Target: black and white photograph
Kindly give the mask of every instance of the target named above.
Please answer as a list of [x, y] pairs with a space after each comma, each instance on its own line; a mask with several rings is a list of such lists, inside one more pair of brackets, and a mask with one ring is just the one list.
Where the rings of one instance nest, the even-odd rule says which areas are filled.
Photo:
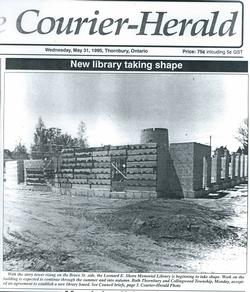
[[192, 273], [246, 273], [247, 232], [248, 132], [248, 76], [244, 74], [171, 73], [43, 72], [6, 72], [4, 77], [4, 196], [3, 267], [5, 271], [87, 272], [146, 273], [151, 272]]

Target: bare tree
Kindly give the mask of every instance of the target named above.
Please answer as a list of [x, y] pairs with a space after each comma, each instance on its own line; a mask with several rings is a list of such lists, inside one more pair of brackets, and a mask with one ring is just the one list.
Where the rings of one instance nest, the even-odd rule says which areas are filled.
[[242, 124], [238, 129], [236, 138], [241, 144], [243, 149], [242, 149], [245, 154], [249, 153], [248, 152], [248, 118], [247, 118], [243, 120]]

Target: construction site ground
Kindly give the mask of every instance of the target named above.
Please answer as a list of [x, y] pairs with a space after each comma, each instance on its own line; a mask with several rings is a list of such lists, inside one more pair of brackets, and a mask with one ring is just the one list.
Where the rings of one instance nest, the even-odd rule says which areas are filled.
[[202, 199], [175, 200], [171, 199], [139, 200], [123, 200], [92, 197], [70, 196], [63, 196], [50, 192], [5, 189], [4, 198], [4, 270], [11, 271], [26, 271], [125, 272], [201, 272], [208, 273], [212, 272], [221, 273], [231, 272], [240, 273], [246, 271], [247, 212], [247, 185], [241, 185], [231, 189], [212, 194], [208, 198]]

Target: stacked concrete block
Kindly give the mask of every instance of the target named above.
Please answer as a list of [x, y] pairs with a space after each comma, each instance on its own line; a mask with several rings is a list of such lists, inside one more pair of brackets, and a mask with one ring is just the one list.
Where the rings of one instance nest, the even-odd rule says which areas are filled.
[[229, 171], [229, 177], [233, 180], [235, 178], [236, 162], [236, 153], [234, 152], [232, 152], [230, 156]]
[[157, 151], [156, 144], [140, 145], [108, 146], [83, 149], [64, 149], [62, 153], [62, 162], [60, 170], [57, 176], [56, 184], [60, 187], [84, 187], [96, 189], [97, 188], [104, 188], [111, 189], [113, 185], [113, 190], [117, 191], [115, 184], [115, 179], [111, 180], [112, 172], [112, 168], [114, 172], [116, 166], [111, 164], [115, 162], [115, 161], [124, 160], [126, 172], [122, 181], [126, 189], [142, 190], [149, 189], [155, 190], [156, 184]]
[[170, 144], [170, 150], [171, 158], [173, 159], [174, 167], [174, 168], [179, 179], [179, 180], [183, 194], [184, 197], [189, 197], [189, 192], [193, 190], [193, 173], [194, 169], [193, 160], [193, 154], [194, 152], [193, 143], [174, 143]]
[[241, 160], [240, 167], [240, 175], [241, 181], [243, 181], [245, 177], [245, 155], [243, 154], [241, 154], [240, 159]]
[[233, 151], [230, 155], [229, 168], [229, 172], [230, 186], [233, 187], [237, 184], [236, 173], [236, 153], [234, 152]]
[[229, 152], [226, 148], [224, 151], [224, 152], [221, 157], [221, 179], [226, 180], [230, 179], [229, 178]]
[[241, 155], [240, 153], [236, 153], [235, 162], [235, 176], [237, 179], [237, 183], [241, 182], [240, 181], [241, 165]]
[[246, 181], [248, 177], [248, 155], [243, 154], [239, 153], [232, 153], [231, 155], [231, 159], [229, 169], [229, 175], [232, 181], [231, 185], [233, 186], [234, 185], [239, 184]]
[[35, 160], [25, 160], [24, 163], [24, 167], [25, 181], [26, 185], [39, 186], [44, 186], [47, 184], [46, 181], [44, 173], [44, 161], [39, 159]]
[[136, 199], [162, 197], [187, 198], [194, 198], [201, 197], [209, 193], [210, 190], [215, 191], [238, 183], [247, 176], [247, 157], [243, 155], [232, 153], [230, 156], [227, 149], [222, 147], [218, 148], [211, 159], [211, 147], [209, 146], [193, 142], [189, 143], [172, 143], [169, 148], [168, 130], [160, 128], [151, 128], [142, 130], [141, 135], [141, 144], [132, 145], [112, 146], [94, 147], [85, 149], [75, 148], [64, 149], [59, 160], [57, 159], [55, 163], [57, 171], [55, 182], [56, 187], [63, 189], [61, 193], [114, 198], [132, 198]]
[[157, 187], [157, 144], [153, 143], [147, 144], [128, 145], [118, 146], [109, 146], [81, 149], [63, 149], [61, 157], [61, 166], [56, 175], [55, 186], [61, 188], [79, 190], [75, 192], [85, 194], [88, 189], [94, 190], [90, 193], [100, 194], [96, 190], [107, 190], [111, 192], [126, 192], [128, 196], [137, 196], [141, 198], [142, 193], [149, 191], [156, 193]]
[[141, 143], [155, 143], [157, 146], [157, 162], [156, 171], [156, 189], [158, 197], [179, 198], [183, 197], [182, 189], [177, 175], [174, 167], [173, 160], [170, 155], [169, 150], [169, 145], [168, 130], [163, 128], [148, 128], [150, 129], [145, 129], [141, 131]]
[[168, 148], [169, 148], [169, 142], [168, 133], [168, 129], [162, 128], [149, 128], [147, 129], [143, 129], [141, 132], [141, 142], [142, 144], [151, 143], [155, 143], [159, 145], [163, 145]]
[[191, 198], [203, 196], [208, 192], [208, 188], [210, 184], [211, 180], [211, 163], [210, 156], [211, 150], [210, 146], [200, 144], [196, 143], [174, 143], [170, 145], [170, 153], [173, 160], [174, 165], [182, 190], [184, 198]]
[[126, 179], [127, 186], [127, 190], [156, 191], [157, 183], [157, 144], [153, 143], [144, 144], [132, 145], [127, 146], [127, 181]]
[[246, 181], [248, 165], [246, 155], [239, 153], [231, 152], [233, 153], [229, 154], [229, 150], [220, 148], [216, 150], [215, 154], [212, 158], [212, 174], [213, 190], [223, 189], [228, 187], [233, 186]]
[[211, 182], [217, 185], [219, 185], [221, 182], [221, 154], [219, 150], [217, 149], [211, 159]]
[[111, 189], [110, 188], [110, 165], [111, 161], [109, 153], [109, 147], [100, 147], [102, 148], [97, 148], [92, 151], [92, 166], [90, 174], [88, 181], [89, 185], [93, 188]]
[[4, 177], [6, 186], [13, 186], [13, 187], [19, 184], [24, 182], [24, 164], [23, 160], [19, 160], [15, 161], [6, 161], [5, 164], [5, 173]]
[[110, 163], [109, 148], [105, 147], [93, 148], [83, 149], [79, 148], [75, 149], [73, 148], [63, 149], [61, 157], [61, 165], [60, 169], [57, 174], [55, 184], [57, 187], [84, 188], [95, 188], [110, 189]]
[[170, 155], [169, 149], [164, 146], [166, 145], [158, 144], [157, 147], [157, 191], [158, 197], [175, 198], [181, 198], [183, 197], [183, 193], [179, 178], [178, 177], [174, 164], [173, 159]]
[[41, 168], [41, 170], [44, 166], [44, 164], [43, 160], [37, 159], [39, 160], [24, 160], [24, 168], [27, 169], [32, 168], [30, 169]]
[[230, 157], [229, 152], [225, 147], [224, 151], [223, 149], [220, 149], [221, 153], [221, 188], [226, 188], [231, 187], [231, 178], [229, 176], [229, 171]]

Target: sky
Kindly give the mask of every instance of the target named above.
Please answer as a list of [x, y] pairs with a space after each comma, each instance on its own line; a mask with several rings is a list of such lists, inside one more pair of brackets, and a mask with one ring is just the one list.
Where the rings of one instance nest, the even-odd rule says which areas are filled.
[[5, 87], [4, 148], [12, 150], [19, 141], [25, 144], [28, 149], [33, 142], [33, 134], [39, 117], [42, 117], [46, 127], [58, 127], [75, 137], [80, 120], [86, 123], [88, 142], [90, 146], [133, 144], [140, 142], [140, 133], [142, 128], [168, 128], [170, 142], [196, 142], [209, 144], [209, 137], [212, 136], [212, 147], [227, 146], [229, 150], [234, 151], [239, 147], [239, 143], [235, 138], [239, 126], [247, 115], [248, 105], [247, 101], [248, 91], [248, 81], [246, 75], [189, 74], [143, 73], [138, 74], [130, 73], [80, 73], [48, 72], [34, 73], [5, 73]]

